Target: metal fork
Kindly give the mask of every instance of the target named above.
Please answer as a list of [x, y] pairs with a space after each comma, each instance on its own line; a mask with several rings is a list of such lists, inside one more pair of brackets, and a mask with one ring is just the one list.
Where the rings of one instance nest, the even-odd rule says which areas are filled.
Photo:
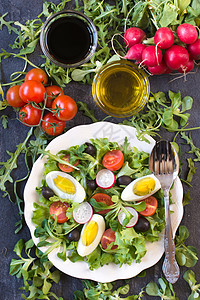
[[173, 284], [178, 280], [180, 273], [179, 267], [176, 261], [175, 254], [175, 246], [172, 233], [170, 213], [169, 202], [169, 191], [171, 187], [174, 180], [178, 174], [179, 166], [179, 160], [177, 154], [171, 145], [172, 144], [168, 141], [163, 140], [163, 141], [156, 142], [149, 159], [149, 167], [150, 169], [158, 179], [164, 192], [165, 210], [165, 235], [164, 239], [165, 257], [162, 269], [165, 276], [168, 281]]

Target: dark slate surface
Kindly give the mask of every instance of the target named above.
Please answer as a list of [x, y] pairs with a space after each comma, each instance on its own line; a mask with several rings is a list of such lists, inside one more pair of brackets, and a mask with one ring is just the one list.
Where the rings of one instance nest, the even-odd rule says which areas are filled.
[[[15, 224], [18, 219], [18, 210], [16, 206], [10, 202], [7, 198], [3, 198], [1, 192], [0, 207], [0, 292], [0, 300], [21, 300], [19, 287], [23, 285], [22, 280], [9, 276], [9, 265], [12, 258], [15, 257], [13, 250], [15, 243], [21, 238], [28, 240], [30, 236], [27, 226], [17, 235], [14, 234]], [[173, 77], [168, 75], [150, 78], [152, 92], [161, 91], [166, 92], [170, 89], [176, 93], [180, 89], [183, 96], [189, 95], [194, 98], [194, 104], [191, 112], [190, 127], [199, 126], [200, 104], [200, 73], [197, 69], [197, 72], [187, 76], [187, 82], [182, 78], [170, 82]], [[187, 243], [194, 246], [200, 251], [200, 245], [199, 238], [200, 234], [199, 223], [200, 196], [200, 187], [199, 183], [200, 171], [199, 163], [196, 163], [197, 171], [192, 181], [193, 189], [190, 188], [190, 193], [193, 200], [191, 204], [185, 207], [182, 223], [188, 227], [190, 231], [190, 236]], [[9, 116], [9, 128], [5, 131], [0, 125], [0, 161], [5, 161], [8, 157], [6, 150], [14, 152], [17, 145], [25, 139], [28, 129], [15, 119], [15, 114], [12, 109], [7, 109], [6, 112], [0, 111], [1, 115], [7, 113]], [[0, 0], [0, 14], [8, 13], [7, 20], [19, 21], [24, 24], [27, 19], [36, 18], [41, 11], [43, 0], [24, 1], [20, 0]], [[88, 103], [90, 108], [94, 108], [96, 116], [101, 119], [106, 116], [93, 104], [90, 86], [71, 83], [65, 89], [65, 93], [72, 97], [77, 101], [84, 101]], [[73, 299], [73, 291], [82, 288], [81, 280], [62, 274], [60, 283], [54, 286], [54, 290], [57, 294], [67, 300]], [[156, 265], [147, 270], [145, 278], [133, 278], [130, 280], [131, 288], [131, 293], [136, 293], [150, 281], [158, 279], [161, 275], [162, 258]], [[23, 63], [17, 59], [11, 59], [3, 62], [1, 66], [1, 82], [8, 82], [10, 74], [23, 68]], [[180, 278], [174, 286], [177, 296], [182, 300], [187, 299], [190, 290], [187, 284], [181, 277], [186, 270], [183, 266]], [[8, 45], [15, 39], [15, 35], [9, 35], [5, 27], [0, 33], [0, 48], [8, 49]], [[89, 119], [84, 117], [80, 111], [75, 118], [66, 125], [70, 128], [75, 125], [91, 123]], [[17, 169], [12, 174], [15, 179], [20, 178], [23, 174], [25, 169], [23, 158], [20, 158]], [[30, 59], [36, 64], [42, 63], [39, 56], [41, 53], [39, 46], [36, 52]], [[199, 136], [200, 138], [200, 131], [193, 131], [192, 136], [195, 144], [200, 147]], [[182, 161], [186, 162], [188, 147], [187, 145], [182, 145]], [[192, 269], [195, 271], [198, 282], [200, 282], [200, 271], [199, 262]], [[111, 118], [110, 121], [118, 123], [119, 119]], [[188, 171], [183, 166], [183, 175]], [[153, 298], [145, 295], [143, 299], [149, 299]], [[168, 138], [172, 139], [173, 135], [168, 133]], [[184, 185], [186, 191], [189, 188]], [[60, 1], [53, 1], [57, 3]]]

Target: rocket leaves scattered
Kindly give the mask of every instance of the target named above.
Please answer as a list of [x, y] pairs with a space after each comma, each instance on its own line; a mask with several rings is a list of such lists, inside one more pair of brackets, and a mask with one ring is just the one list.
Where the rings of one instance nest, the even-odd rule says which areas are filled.
[[[32, 240], [30, 240], [25, 243], [24, 240], [20, 239], [15, 246], [14, 251], [19, 258], [20, 259], [12, 259], [10, 265], [10, 270], [9, 274], [18, 278], [22, 278], [24, 282], [24, 286], [20, 289], [25, 291], [27, 293], [21, 295], [22, 299], [29, 299], [31, 300], [44, 299], [51, 300], [49, 299], [63, 300], [63, 297], [58, 297], [51, 291], [52, 283], [58, 283], [60, 279], [60, 271], [56, 270], [52, 271], [53, 265], [48, 259], [46, 255], [46, 258], [41, 251], [34, 247], [34, 244]], [[22, 252], [26, 252], [24, 256], [22, 256]], [[31, 254], [34, 250], [34, 256]]]

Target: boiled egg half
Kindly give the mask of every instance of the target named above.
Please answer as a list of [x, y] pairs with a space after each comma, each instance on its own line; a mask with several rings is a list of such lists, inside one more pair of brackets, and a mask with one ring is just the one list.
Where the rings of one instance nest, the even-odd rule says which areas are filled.
[[148, 197], [157, 192], [161, 187], [159, 180], [152, 174], [150, 175], [144, 176], [136, 179], [131, 182], [122, 192], [121, 197], [122, 200], [127, 201], [139, 201]]
[[51, 171], [53, 172], [49, 172], [46, 176], [46, 182], [49, 187], [53, 190], [56, 195], [63, 199], [67, 199], [80, 203], [84, 201], [86, 194], [84, 189], [78, 181], [70, 175], [66, 173], [59, 171]]
[[91, 220], [83, 226], [78, 244], [77, 249], [78, 254], [83, 257], [87, 255], [88, 255], [94, 251], [100, 242], [105, 230], [105, 222], [103, 216], [102, 216], [98, 214], [94, 214]]

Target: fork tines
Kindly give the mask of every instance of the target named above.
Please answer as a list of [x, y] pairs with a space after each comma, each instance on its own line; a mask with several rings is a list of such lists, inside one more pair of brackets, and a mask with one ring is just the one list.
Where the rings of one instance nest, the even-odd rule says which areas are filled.
[[175, 157], [173, 149], [170, 142], [165, 140], [160, 140], [162, 141], [156, 142], [155, 149], [153, 157], [154, 174], [172, 174], [175, 168]]

